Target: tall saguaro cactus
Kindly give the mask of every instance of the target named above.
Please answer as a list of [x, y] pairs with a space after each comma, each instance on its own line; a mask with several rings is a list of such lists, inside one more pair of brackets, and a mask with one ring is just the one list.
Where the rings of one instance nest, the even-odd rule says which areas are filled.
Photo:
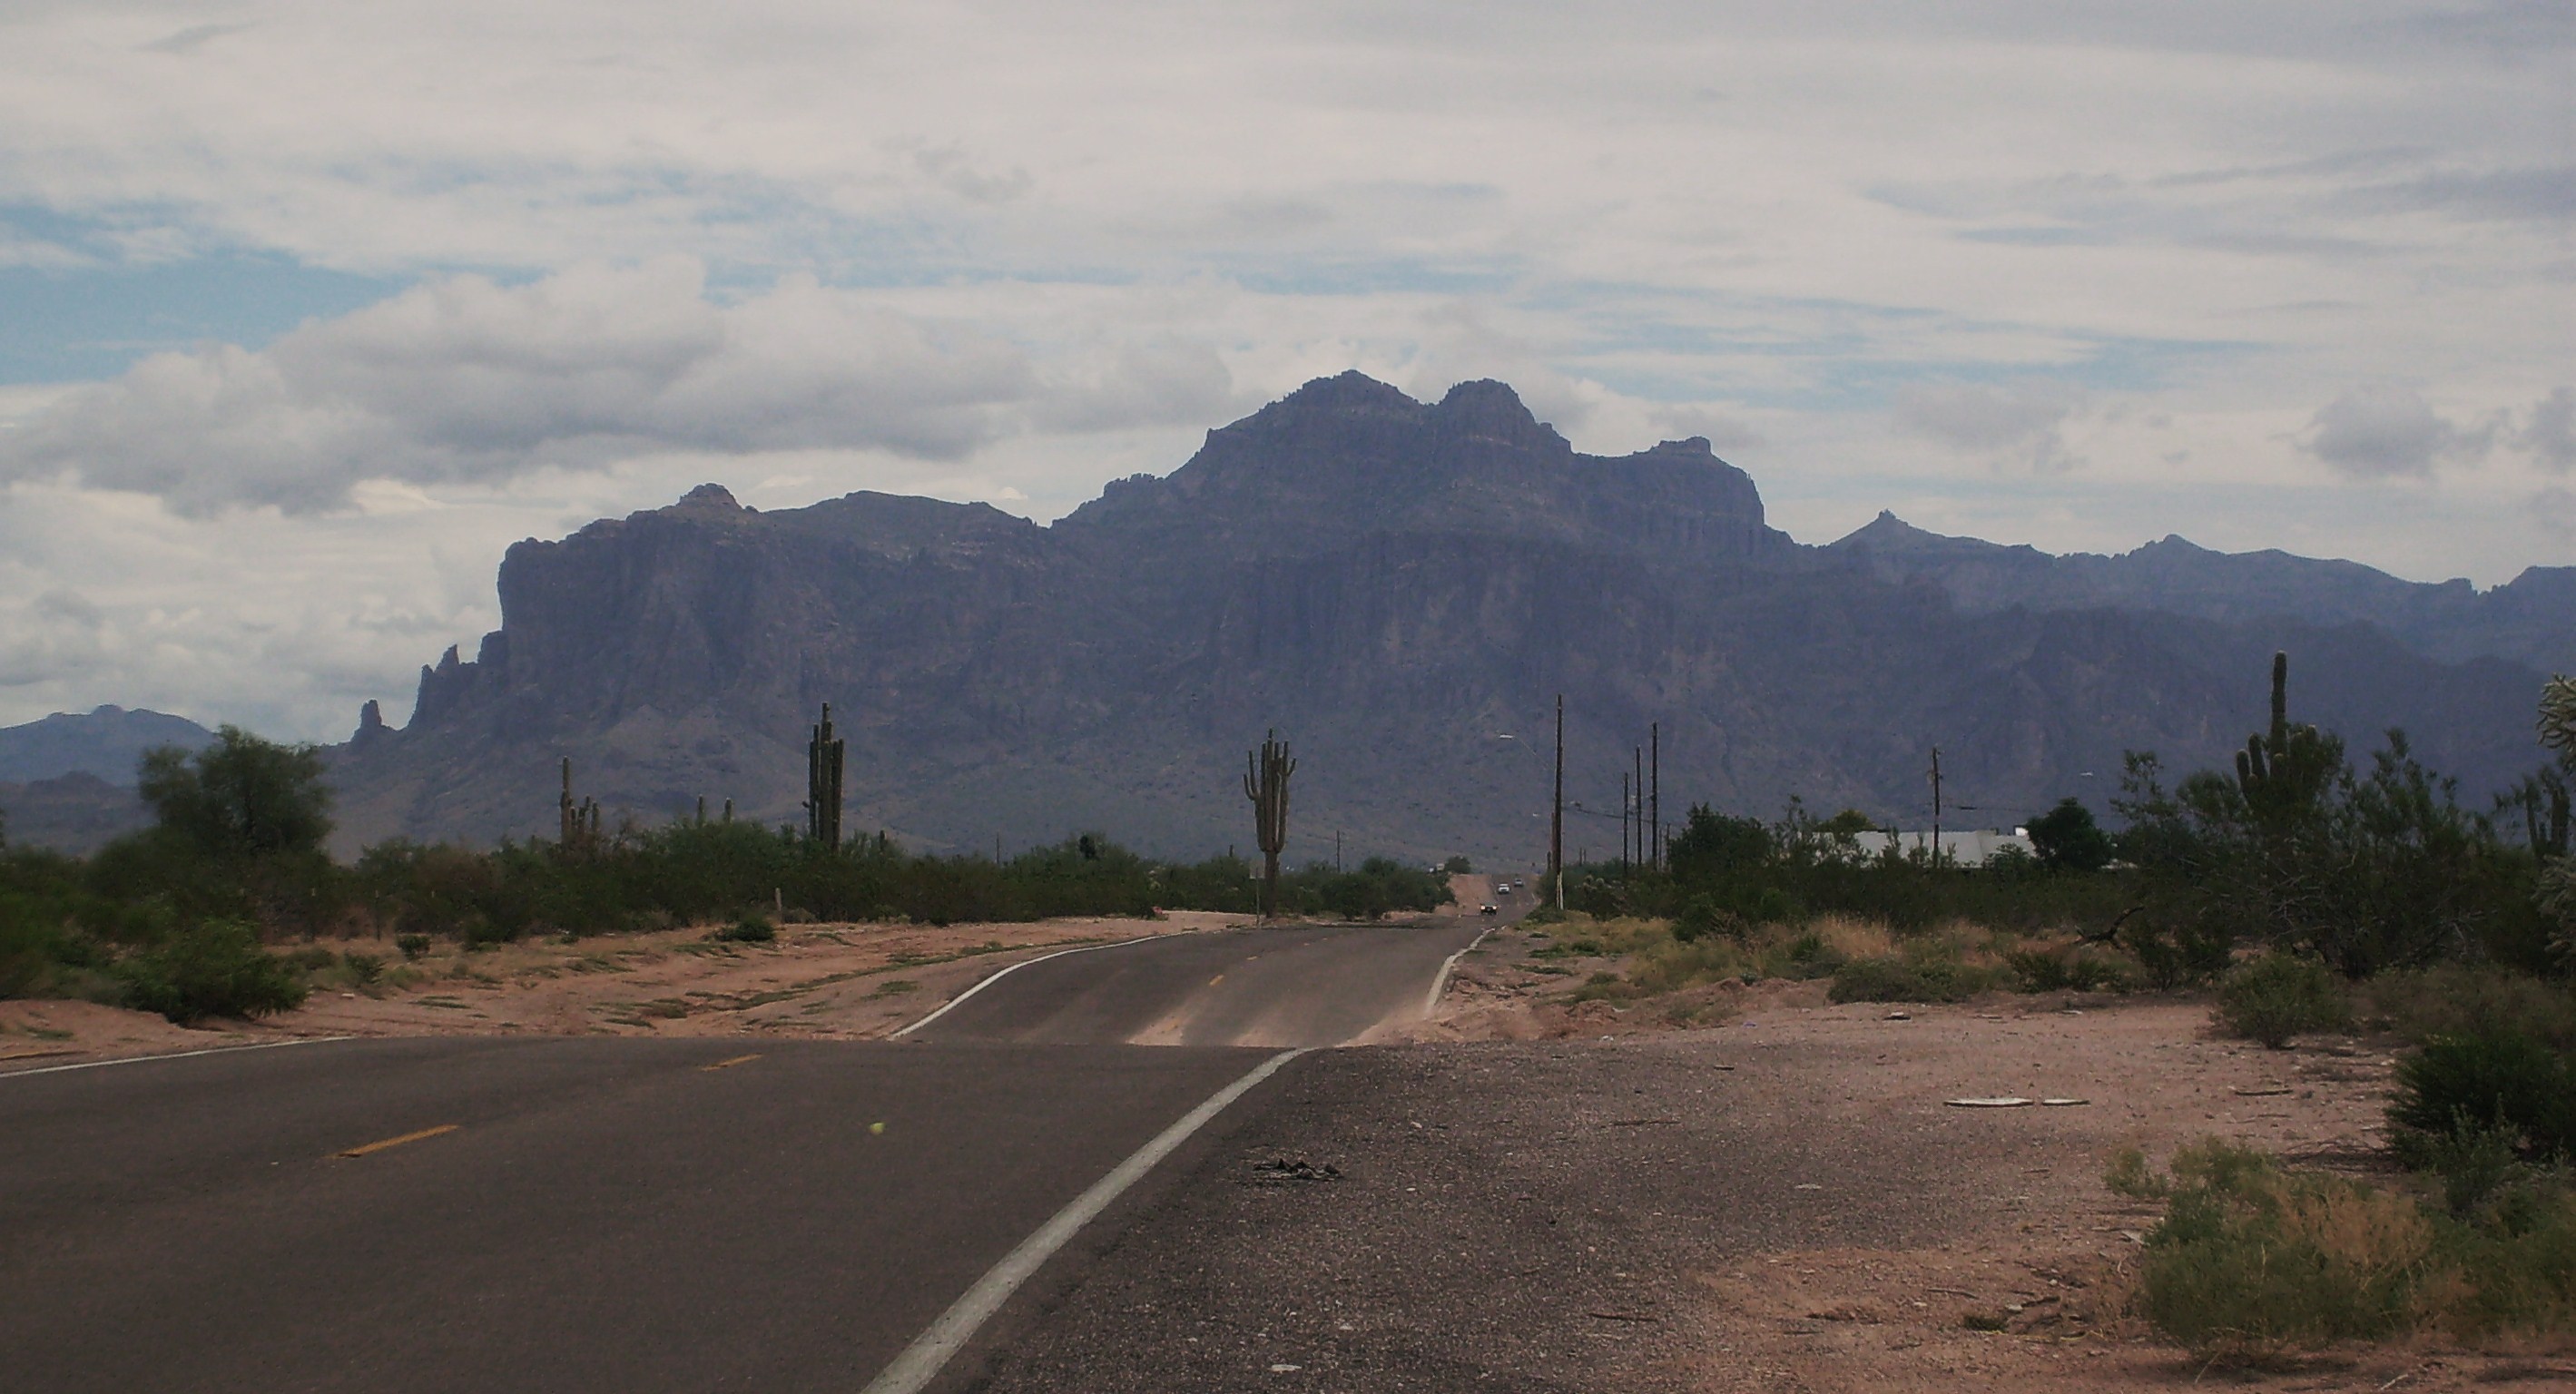
[[809, 746], [808, 835], [836, 851], [841, 841], [845, 742], [835, 736], [829, 703], [823, 705], [820, 723], [813, 728]]
[[2340, 744], [2310, 725], [2290, 725], [2286, 697], [2288, 662], [2286, 652], [2275, 652], [2272, 667], [2271, 705], [2269, 732], [2252, 736], [2235, 760], [2239, 789], [2258, 821], [2275, 828], [2297, 822], [2302, 814], [2315, 807], [2343, 756]]
[[572, 760], [564, 756], [561, 762], [561, 791], [559, 797], [559, 847], [565, 851], [588, 850], [599, 842], [600, 808], [595, 799], [585, 797], [577, 805], [573, 799]]
[[1289, 801], [1289, 780], [1296, 767], [1286, 743], [1276, 740], [1275, 731], [1270, 732], [1257, 755], [1248, 752], [1244, 789], [1256, 812], [1256, 841], [1264, 856], [1262, 913], [1265, 918], [1275, 916], [1279, 858], [1285, 846]]

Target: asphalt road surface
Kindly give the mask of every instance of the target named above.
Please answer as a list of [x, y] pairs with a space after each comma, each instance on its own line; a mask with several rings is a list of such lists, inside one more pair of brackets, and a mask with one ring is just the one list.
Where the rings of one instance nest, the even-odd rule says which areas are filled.
[[909, 1036], [921, 1040], [1217, 1046], [1322, 1047], [1359, 1041], [1377, 1027], [1419, 1018], [1446, 962], [1468, 947], [1493, 921], [1473, 916], [1420, 928], [1341, 927], [1228, 930], [1066, 952], [1024, 964], [990, 978]]
[[[1334, 1043], [1421, 1008], [1444, 963], [1484, 926], [1475, 920], [1420, 930], [1270, 930], [1190, 936], [1063, 956], [996, 979], [910, 1042], [448, 1038], [324, 1043], [0, 1077], [0, 1386], [35, 1391], [862, 1390], [991, 1269], [1159, 1135], [1278, 1053], [1233, 1044]], [[1001, 1312], [995, 1331], [1026, 1321], [1214, 1144], [1271, 1104], [1300, 1061], [1222, 1112], [1097, 1218]], [[1181, 1049], [1104, 1043], [1167, 1038]]]

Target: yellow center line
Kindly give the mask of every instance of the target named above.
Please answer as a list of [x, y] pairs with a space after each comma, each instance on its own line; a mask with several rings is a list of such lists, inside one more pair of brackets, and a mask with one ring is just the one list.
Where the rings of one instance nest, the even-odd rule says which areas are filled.
[[762, 1058], [761, 1053], [750, 1053], [726, 1059], [703, 1067], [703, 1071], [715, 1071], [743, 1064]]
[[1215, 986], [1222, 982], [1224, 975], [1220, 973], [1209, 980], [1208, 986]]
[[332, 1155], [341, 1158], [356, 1158], [401, 1145], [434, 1137], [458, 1130], [461, 1125], [445, 1124], [385, 1139], [341, 1151]]

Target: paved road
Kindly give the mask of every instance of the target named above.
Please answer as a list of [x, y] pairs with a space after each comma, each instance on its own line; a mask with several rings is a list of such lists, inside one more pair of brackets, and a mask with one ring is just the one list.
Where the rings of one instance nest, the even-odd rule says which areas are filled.
[[[0, 1080], [0, 1386], [27, 1391], [859, 1389], [991, 1264], [1152, 1136], [1266, 1057], [1255, 1051], [775, 1042], [440, 1039], [321, 1044]], [[448, 1124], [456, 1130], [351, 1158], [334, 1153]]]
[[[1070, 955], [998, 979], [914, 1040], [899, 1042], [453, 1038], [327, 1043], [0, 1077], [0, 1388], [47, 1391], [861, 1389], [990, 1267], [1155, 1136], [1275, 1053], [1235, 1045], [1336, 1043], [1419, 1009], [1443, 962], [1483, 928], [1472, 922], [1415, 930], [1268, 930], [1189, 936]], [[1063, 1285], [1198, 1156], [1292, 1085], [1286, 1076], [1245, 1096], [1099, 1219], [1003, 1313], [1003, 1327]]]
[[1376, 1027], [1419, 1018], [1444, 964], [1493, 922], [1471, 917], [1441, 920], [1420, 928], [1355, 927], [1251, 929], [1176, 936], [1061, 954], [1008, 970], [980, 986], [909, 1037], [916, 1040], [1228, 1046], [1334, 1046], [1361, 1040]]

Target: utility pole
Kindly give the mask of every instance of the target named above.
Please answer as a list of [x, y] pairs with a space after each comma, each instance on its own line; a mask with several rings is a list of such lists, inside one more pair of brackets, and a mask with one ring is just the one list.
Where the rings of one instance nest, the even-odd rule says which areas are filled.
[[1342, 832], [1338, 827], [1335, 831], [1335, 848], [1334, 867], [1337, 875], [1342, 873]]
[[1664, 855], [1660, 815], [1660, 751], [1659, 722], [1650, 723], [1650, 811], [1654, 838], [1651, 864], [1659, 870], [1663, 865]]
[[1623, 772], [1620, 816], [1622, 821], [1621, 833], [1622, 841], [1619, 859], [1620, 874], [1623, 881], [1627, 878], [1630, 858], [1631, 834], [1631, 793], [1628, 774]]
[[1562, 849], [1564, 754], [1564, 701], [1561, 693], [1557, 695], [1553, 810], [1551, 820], [1549, 871], [1555, 909], [1563, 911], [1565, 903], [1564, 895]]
[[1637, 802], [1637, 815], [1636, 824], [1638, 851], [1637, 861], [1642, 864], [1644, 860], [1644, 801], [1645, 787], [1643, 746], [1632, 747], [1634, 767], [1634, 784]]
[[1935, 745], [1931, 750], [1931, 763], [1929, 777], [1932, 793], [1932, 852], [1934, 864], [1938, 864], [1941, 853], [1942, 779], [1939, 748]]

